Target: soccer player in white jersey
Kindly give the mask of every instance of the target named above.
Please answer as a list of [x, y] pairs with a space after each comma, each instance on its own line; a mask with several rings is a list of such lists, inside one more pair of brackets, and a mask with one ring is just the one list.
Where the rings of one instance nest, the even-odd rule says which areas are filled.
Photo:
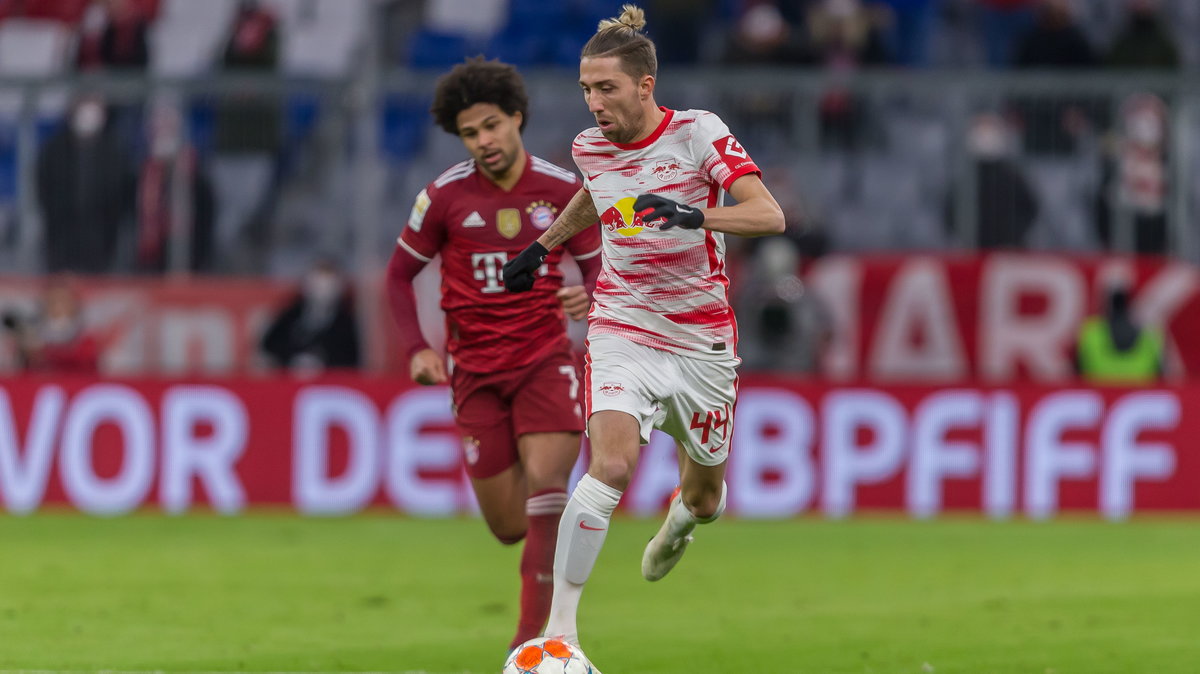
[[[671, 501], [666, 521], [644, 550], [641, 573], [650, 581], [661, 579], [680, 559], [697, 525], [719, 518], [726, 505], [725, 464], [729, 452], [737, 384], [736, 324], [729, 304], [724, 262], [724, 235], [762, 236], [784, 231], [783, 212], [761, 180], [758, 168], [718, 116], [699, 110], [676, 111], [658, 106], [654, 98], [657, 64], [654, 44], [642, 31], [646, 23], [642, 9], [626, 4], [619, 18], [604, 21], [582, 51], [579, 83], [597, 126], [578, 134], [572, 152], [585, 184], [546, 232], [503, 268], [504, 282], [511, 293], [530, 289], [547, 252], [600, 219], [604, 258], [590, 311], [585, 396], [592, 455], [589, 470], [573, 492], [561, 520], [555, 555], [553, 604], [545, 634], [578, 642], [576, 615], [582, 589], [596, 561], [615, 508], [634, 471], [641, 448], [655, 427], [677, 440], [681, 484]], [[727, 208], [720, 205], [726, 190], [738, 203]]]

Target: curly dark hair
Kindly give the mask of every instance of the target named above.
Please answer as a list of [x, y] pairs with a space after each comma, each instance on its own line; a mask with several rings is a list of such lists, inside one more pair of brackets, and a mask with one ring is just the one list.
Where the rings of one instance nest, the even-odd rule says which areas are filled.
[[437, 125], [453, 135], [458, 135], [457, 118], [459, 113], [477, 103], [493, 103], [509, 116], [518, 112], [522, 114], [521, 131], [528, 120], [528, 98], [522, 78], [514, 66], [495, 60], [486, 60], [480, 55], [457, 65], [437, 81], [431, 112]]

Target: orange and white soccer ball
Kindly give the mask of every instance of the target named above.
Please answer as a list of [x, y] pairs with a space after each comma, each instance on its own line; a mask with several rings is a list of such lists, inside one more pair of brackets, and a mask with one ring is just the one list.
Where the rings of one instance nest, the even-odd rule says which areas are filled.
[[548, 637], [540, 637], [528, 641], [517, 647], [510, 655], [504, 665], [503, 674], [598, 674], [580, 649], [561, 639]]

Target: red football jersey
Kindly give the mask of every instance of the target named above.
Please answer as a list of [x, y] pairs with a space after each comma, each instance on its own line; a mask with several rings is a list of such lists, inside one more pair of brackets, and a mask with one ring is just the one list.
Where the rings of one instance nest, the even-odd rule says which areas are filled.
[[590, 227], [550, 253], [531, 292], [507, 293], [502, 282], [501, 267], [544, 232], [582, 186], [574, 173], [527, 153], [522, 177], [508, 193], [479, 173], [473, 159], [452, 166], [420, 192], [398, 244], [423, 262], [441, 253], [441, 306], [446, 316], [447, 350], [457, 367], [479, 373], [518, 368], [541, 359], [568, 342], [561, 307], [555, 293], [563, 284], [559, 265], [565, 247], [577, 261], [600, 255], [599, 228]]

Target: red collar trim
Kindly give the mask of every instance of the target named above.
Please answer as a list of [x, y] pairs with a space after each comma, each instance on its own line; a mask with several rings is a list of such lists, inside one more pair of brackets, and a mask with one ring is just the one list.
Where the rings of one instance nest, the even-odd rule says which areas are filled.
[[657, 128], [648, 136], [640, 141], [634, 143], [628, 144], [613, 142], [613, 145], [622, 150], [635, 150], [644, 148], [657, 141], [667, 127], [673, 116], [674, 111], [659, 105], [659, 109], [666, 113]]

